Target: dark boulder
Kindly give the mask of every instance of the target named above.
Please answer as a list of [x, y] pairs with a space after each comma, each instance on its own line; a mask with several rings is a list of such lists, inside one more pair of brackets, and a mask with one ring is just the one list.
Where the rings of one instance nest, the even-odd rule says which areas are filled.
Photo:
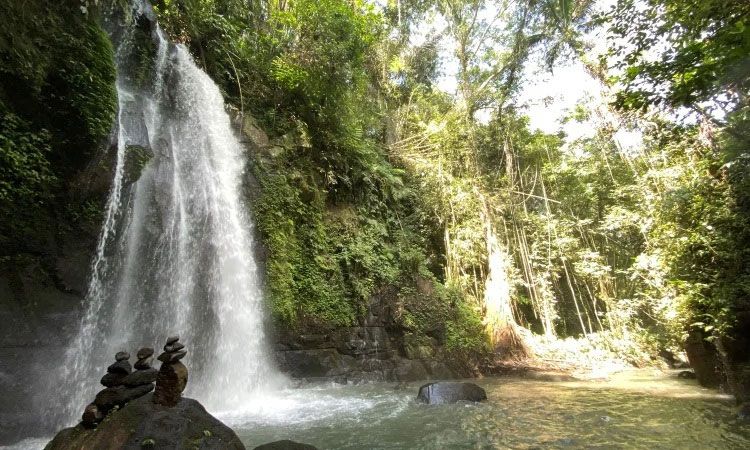
[[722, 383], [722, 376], [719, 367], [718, 355], [715, 346], [704, 338], [707, 337], [699, 330], [691, 330], [684, 344], [684, 348], [691, 367], [694, 371], [698, 381], [702, 386], [716, 388]]
[[473, 383], [465, 382], [438, 382], [426, 384], [420, 387], [417, 399], [418, 401], [429, 404], [439, 404], [454, 403], [458, 401], [468, 401], [477, 402], [488, 399], [484, 389]]
[[269, 443], [263, 444], [254, 448], [254, 450], [318, 450], [317, 448], [311, 445], [297, 442], [289, 440], [281, 440]]
[[212, 449], [241, 449], [245, 448], [235, 433], [229, 428], [207, 412], [200, 403], [192, 399], [183, 398], [173, 407], [166, 407], [153, 402], [152, 395], [146, 395], [131, 402], [121, 409], [111, 413], [95, 429], [87, 428], [81, 425], [63, 430], [45, 447], [46, 450], [133, 449], [147, 448], [162, 449], [185, 449], [189, 448]]

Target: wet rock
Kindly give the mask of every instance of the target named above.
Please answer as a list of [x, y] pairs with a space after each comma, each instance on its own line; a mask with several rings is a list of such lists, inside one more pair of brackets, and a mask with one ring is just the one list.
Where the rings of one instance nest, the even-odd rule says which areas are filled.
[[137, 370], [143, 370], [151, 368], [153, 360], [153, 356], [149, 356], [142, 359], [140, 359], [135, 363], [133, 367]]
[[166, 341], [166, 345], [170, 345], [175, 343], [179, 340], [179, 336], [169, 336]]
[[395, 376], [398, 381], [410, 381], [423, 380], [429, 378], [428, 370], [427, 369], [422, 361], [404, 359], [400, 360], [395, 370]]
[[106, 373], [102, 378], [100, 382], [103, 386], [108, 387], [115, 387], [123, 384], [123, 379], [129, 375], [122, 373]]
[[82, 423], [84, 427], [95, 427], [104, 417], [104, 415], [98, 408], [94, 403], [87, 405], [82, 416]]
[[154, 401], [161, 405], [168, 406], [173, 406], [177, 404], [181, 398], [181, 394], [184, 390], [188, 380], [188, 370], [181, 362], [163, 363], [158, 373], [156, 380], [156, 389], [153, 398]]
[[121, 384], [130, 387], [138, 386], [148, 384], [155, 382], [157, 377], [158, 371], [153, 368], [146, 368], [148, 369], [138, 370], [126, 376], [121, 380]]
[[740, 419], [746, 421], [750, 421], [750, 403], [745, 403], [739, 406], [737, 417]]
[[696, 374], [692, 371], [686, 370], [684, 371], [680, 371], [677, 376], [682, 379], [697, 379]]
[[163, 349], [165, 352], [169, 352], [171, 353], [176, 352], [184, 348], [183, 344], [179, 342], [175, 342], [175, 343], [167, 345], [165, 345]]
[[479, 402], [487, 399], [486, 393], [484, 389], [473, 383], [463, 382], [438, 382], [426, 384], [420, 387], [417, 399], [418, 401], [429, 404], [439, 404], [454, 403], [458, 401], [466, 401]]
[[154, 389], [153, 384], [148, 384], [135, 387], [131, 387], [119, 386], [105, 389], [99, 392], [95, 398], [94, 403], [100, 412], [105, 415], [115, 407], [121, 407], [130, 401], [134, 400], [148, 393]]
[[121, 403], [118, 405], [121, 406], [127, 403], [143, 396], [154, 390], [154, 385], [150, 383], [142, 385], [133, 387], [126, 387], [122, 394]]
[[254, 448], [254, 450], [318, 450], [317, 448], [311, 445], [297, 442], [289, 440], [280, 440], [269, 443], [263, 444]]
[[124, 393], [126, 388], [122, 386], [118, 386], [116, 387], [109, 387], [99, 392], [96, 396], [94, 402], [98, 409], [100, 411], [105, 414], [116, 406], [123, 403]]
[[162, 353], [158, 358], [158, 360], [167, 363], [176, 362], [183, 358], [186, 355], [187, 351], [183, 350], [179, 351], [173, 353], [167, 352]]
[[146, 347], [139, 349], [136, 355], [139, 361], [150, 357], [155, 354], [154, 353], [154, 349], [149, 347]]
[[115, 357], [116, 361], [124, 361], [129, 360], [130, 356], [129, 352], [121, 351], [117, 353], [116, 353]]
[[143, 448], [168, 449], [190, 449], [195, 448], [217, 450], [241, 450], [245, 448], [235, 433], [228, 427], [212, 416], [195, 400], [183, 398], [173, 407], [169, 408], [158, 404], [153, 401], [151, 393], [130, 402], [122, 408], [112, 413], [94, 429], [88, 428], [81, 425], [63, 430], [47, 445], [46, 449], [53, 450], [136, 449]]
[[124, 374], [126, 375], [132, 373], [132, 368], [130, 364], [127, 360], [122, 360], [114, 363], [107, 368], [107, 373], [118, 374]]
[[717, 352], [715, 346], [706, 340], [703, 332], [699, 330], [691, 330], [684, 344], [685, 351], [690, 364], [694, 371], [697, 379], [700, 384], [705, 387], [718, 387], [722, 381], [721, 371], [719, 369], [719, 364]]

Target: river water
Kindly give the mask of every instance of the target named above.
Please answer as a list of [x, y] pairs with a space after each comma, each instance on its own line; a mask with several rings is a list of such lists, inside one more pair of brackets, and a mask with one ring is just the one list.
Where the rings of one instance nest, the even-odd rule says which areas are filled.
[[420, 383], [401, 385], [385, 383], [354, 386], [323, 386], [285, 391], [240, 411], [218, 413], [220, 418], [233, 427], [249, 449], [266, 442], [283, 439], [290, 439], [314, 445], [321, 449], [488, 449], [577, 448], [600, 449], [632, 448], [645, 449], [750, 449], [750, 423], [738, 421], [732, 398], [699, 387], [694, 381], [678, 379], [675, 375], [640, 370], [617, 374], [607, 381], [551, 382], [512, 378], [487, 378], [473, 381], [486, 389], [489, 400], [480, 404], [425, 405], [414, 402]]
[[[487, 391], [488, 401], [477, 404], [465, 403], [431, 406], [418, 403], [414, 399], [421, 383], [377, 383], [352, 386], [320, 385], [279, 391], [266, 397], [260, 396], [238, 408], [227, 411], [208, 410], [235, 430], [248, 449], [274, 440], [289, 439], [314, 445], [321, 449], [696, 449], [750, 449], [750, 422], [737, 419], [733, 398], [698, 386], [695, 381], [678, 379], [675, 374], [644, 370], [634, 370], [613, 375], [606, 381], [549, 382], [517, 378], [488, 378], [473, 380]], [[28, 439], [7, 449], [41, 449], [52, 438]]]

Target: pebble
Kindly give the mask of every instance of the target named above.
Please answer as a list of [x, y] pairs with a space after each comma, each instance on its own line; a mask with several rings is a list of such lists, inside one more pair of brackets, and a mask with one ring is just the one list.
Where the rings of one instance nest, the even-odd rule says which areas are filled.
[[116, 353], [115, 357], [116, 361], [124, 361], [129, 360], [130, 356], [129, 352], [121, 351], [117, 353]]
[[172, 344], [178, 341], [179, 340], [179, 336], [170, 336], [172, 337], [168, 337], [166, 343], [168, 345]]

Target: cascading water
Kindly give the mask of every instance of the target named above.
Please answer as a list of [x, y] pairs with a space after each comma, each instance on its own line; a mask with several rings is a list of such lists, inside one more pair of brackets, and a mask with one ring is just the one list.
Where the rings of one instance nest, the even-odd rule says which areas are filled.
[[[134, 75], [133, 63], [138, 19], [121, 34], [117, 51], [119, 111], [117, 121], [117, 153], [115, 173], [91, 277], [81, 329], [67, 355], [70, 363], [66, 375], [71, 390], [59, 422], [69, 422], [80, 416], [83, 407], [94, 398], [97, 382], [116, 351], [126, 349], [132, 353], [141, 346], [161, 346], [168, 334], [179, 334], [189, 350], [186, 360], [191, 374], [187, 392], [214, 410], [228, 409], [245, 403], [275, 379], [263, 332], [263, 309], [258, 269], [253, 256], [252, 225], [242, 200], [243, 148], [232, 131], [221, 93], [211, 79], [197, 67], [184, 46], [171, 44], [154, 23], [149, 25], [154, 59], [148, 82]], [[153, 154], [135, 183], [128, 183], [134, 154], [149, 151]], [[150, 13], [150, 6], [138, 2], [133, 16], [141, 19]]]

